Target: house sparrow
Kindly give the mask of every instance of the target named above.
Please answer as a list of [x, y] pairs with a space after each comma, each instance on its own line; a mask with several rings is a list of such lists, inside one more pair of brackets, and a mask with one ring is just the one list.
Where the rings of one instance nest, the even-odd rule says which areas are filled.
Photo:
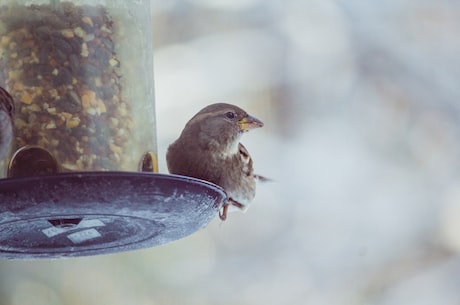
[[255, 128], [263, 127], [263, 123], [240, 108], [231, 104], [217, 103], [204, 108], [188, 121], [179, 138], [169, 146], [166, 156], [169, 173], [197, 178], [211, 182], [222, 187], [228, 195], [228, 199], [219, 215], [222, 220], [226, 220], [228, 208], [232, 207], [245, 211], [255, 196], [256, 180], [267, 180], [253, 173], [253, 162], [246, 148], [239, 142], [243, 133]]
[[14, 103], [13, 99], [9, 93], [4, 89], [0, 86], [0, 160], [4, 158], [8, 151], [11, 145], [13, 138], [13, 123], [14, 107]]

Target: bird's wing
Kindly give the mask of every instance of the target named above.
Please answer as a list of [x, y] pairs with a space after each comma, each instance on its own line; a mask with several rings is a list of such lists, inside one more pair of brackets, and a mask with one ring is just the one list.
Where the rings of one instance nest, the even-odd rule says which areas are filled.
[[[253, 163], [252, 159], [249, 154], [249, 153], [245, 147], [240, 142], [239, 145], [239, 150], [240, 156], [241, 156], [244, 163], [246, 164], [245, 168], [245, 172], [248, 176], [253, 174]], [[269, 178], [260, 175], [254, 174], [254, 178], [258, 181], [263, 182], [272, 182], [273, 180]]]

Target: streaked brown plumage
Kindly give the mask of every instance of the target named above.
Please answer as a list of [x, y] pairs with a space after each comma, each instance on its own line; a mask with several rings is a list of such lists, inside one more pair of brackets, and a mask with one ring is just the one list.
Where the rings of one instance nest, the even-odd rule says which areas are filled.
[[13, 138], [13, 127], [14, 103], [13, 99], [11, 96], [6, 90], [0, 87], [0, 160], [4, 158], [8, 151], [12, 142]]
[[169, 146], [166, 157], [169, 173], [199, 178], [217, 184], [225, 190], [229, 198], [220, 214], [222, 220], [226, 219], [228, 208], [232, 206], [245, 211], [255, 196], [256, 182], [261, 177], [253, 173], [253, 162], [247, 150], [239, 141], [243, 133], [254, 128], [263, 127], [263, 122], [249, 115], [239, 107], [224, 103], [218, 103], [207, 106], [196, 114], [186, 125], [178, 139]]

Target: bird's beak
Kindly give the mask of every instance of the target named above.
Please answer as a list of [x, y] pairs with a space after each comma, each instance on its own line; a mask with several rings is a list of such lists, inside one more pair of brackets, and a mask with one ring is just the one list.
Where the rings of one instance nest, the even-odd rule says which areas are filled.
[[244, 131], [248, 131], [252, 129], [261, 127], [265, 124], [263, 122], [252, 116], [248, 115], [238, 121], [238, 124], [241, 130]]

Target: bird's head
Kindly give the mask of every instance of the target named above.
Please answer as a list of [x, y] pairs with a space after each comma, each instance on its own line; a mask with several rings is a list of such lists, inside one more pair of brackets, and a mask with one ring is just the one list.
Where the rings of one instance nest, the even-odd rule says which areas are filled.
[[190, 132], [189, 136], [197, 137], [201, 144], [209, 146], [210, 144], [216, 149], [224, 151], [232, 151], [236, 149], [240, 138], [243, 133], [255, 128], [263, 127], [263, 122], [256, 118], [250, 115], [242, 109], [234, 105], [223, 103], [217, 103], [208, 106], [199, 111], [186, 125], [184, 132]]

